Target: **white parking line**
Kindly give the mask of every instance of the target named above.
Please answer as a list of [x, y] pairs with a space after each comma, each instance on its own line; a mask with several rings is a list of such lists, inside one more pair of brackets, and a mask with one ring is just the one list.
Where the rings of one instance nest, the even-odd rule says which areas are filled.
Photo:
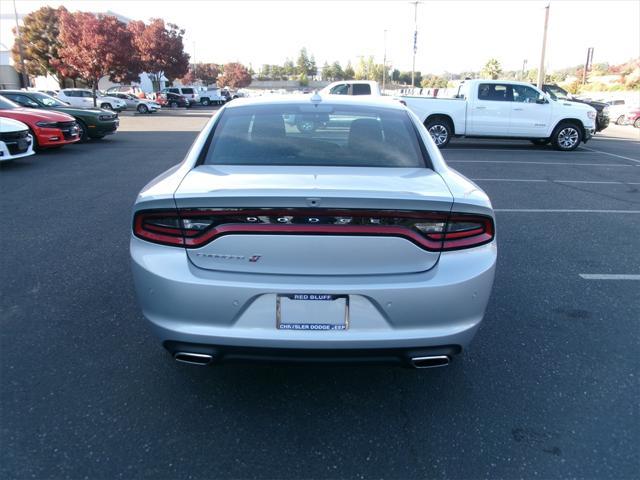
[[580, 277], [587, 280], [640, 280], [640, 275], [630, 274], [579, 274]]
[[584, 149], [588, 150], [588, 151], [602, 154], [631, 161], [635, 162], [640, 164], [640, 160], [629, 157], [624, 156], [611, 153], [597, 150], [585, 147], [581, 147]]
[[505, 213], [578, 213], [617, 214], [640, 214], [640, 210], [601, 210], [579, 209], [494, 209], [494, 212]]
[[470, 180], [477, 181], [487, 181], [510, 182], [528, 182], [537, 183], [541, 182], [556, 183], [567, 183], [590, 184], [603, 184], [626, 185], [640, 185], [640, 182], [632, 182], [610, 181], [597, 181], [575, 180], [561, 180], [539, 179], [511, 179], [489, 178], [473, 178]]
[[611, 167], [636, 167], [639, 165], [619, 164], [609, 164], [587, 163], [554, 162], [525, 161], [511, 161], [489, 160], [451, 160], [445, 159], [447, 163], [488, 163], [511, 164], [526, 164], [549, 165], [559, 165], [582, 166]]
[[[521, 153], [523, 152], [528, 153], [533, 152], [540, 153], [540, 151], [535, 151], [537, 150], [532, 148], [528, 149], [525, 148], [521, 149], [498, 149], [476, 148], [454, 147], [449, 147], [446, 151], [473, 151], [496, 152], [517, 152]], [[543, 150], [544, 154], [553, 154], [564, 155], [567, 153], [562, 151], [550, 150]], [[570, 154], [581, 153], [590, 153], [582, 149], [585, 147], [580, 147], [580, 149], [575, 150]]]

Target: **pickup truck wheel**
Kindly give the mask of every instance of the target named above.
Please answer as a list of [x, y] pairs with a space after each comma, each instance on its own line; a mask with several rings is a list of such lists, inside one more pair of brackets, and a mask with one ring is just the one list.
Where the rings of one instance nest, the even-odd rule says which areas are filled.
[[209, 106], [210, 104], [210, 100], [207, 98], [202, 98], [201, 100], [201, 104], [204, 106]]
[[529, 141], [531, 141], [534, 145], [541, 146], [547, 145], [550, 141], [549, 139], [533, 139]]
[[430, 134], [435, 144], [440, 148], [444, 148], [449, 142], [452, 134], [452, 130], [450, 124], [445, 119], [436, 118], [426, 122], [425, 126]]
[[558, 150], [565, 151], [571, 151], [576, 149], [579, 145], [582, 139], [581, 129], [576, 125], [572, 123], [562, 123], [557, 126], [551, 138], [553, 146]]
[[620, 115], [616, 120], [615, 123], [618, 125], [622, 125], [624, 122], [624, 115]]
[[313, 120], [309, 119], [301, 119], [296, 122], [296, 126], [300, 133], [311, 133], [315, 131], [317, 127], [316, 123]]

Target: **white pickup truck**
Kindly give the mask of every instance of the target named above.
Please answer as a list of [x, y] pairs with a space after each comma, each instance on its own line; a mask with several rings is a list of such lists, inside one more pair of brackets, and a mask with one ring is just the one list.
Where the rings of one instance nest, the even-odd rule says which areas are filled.
[[440, 147], [445, 147], [453, 136], [496, 138], [528, 139], [538, 146], [551, 142], [556, 149], [564, 151], [574, 150], [582, 142], [588, 141], [595, 131], [596, 109], [586, 104], [562, 100], [555, 100], [531, 85], [523, 82], [491, 80], [468, 80], [462, 83], [456, 97], [451, 99], [405, 96], [399, 98], [410, 110], [414, 112], [429, 131], [436, 144]]

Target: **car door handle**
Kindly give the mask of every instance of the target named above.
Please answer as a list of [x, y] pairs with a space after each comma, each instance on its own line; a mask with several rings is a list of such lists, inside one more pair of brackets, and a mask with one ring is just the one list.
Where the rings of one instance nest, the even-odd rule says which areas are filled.
[[487, 108], [484, 106], [477, 106], [476, 109], [478, 110], [482, 110]]
[[514, 108], [514, 111], [523, 111], [523, 108]]

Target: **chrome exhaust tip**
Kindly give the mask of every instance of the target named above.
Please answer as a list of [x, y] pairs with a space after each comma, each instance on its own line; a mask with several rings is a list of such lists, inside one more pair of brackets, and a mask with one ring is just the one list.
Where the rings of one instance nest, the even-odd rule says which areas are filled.
[[185, 352], [176, 352], [174, 355], [174, 359], [178, 362], [187, 364], [205, 366], [212, 362], [213, 356], [208, 354]]
[[430, 368], [441, 367], [449, 365], [450, 361], [450, 357], [445, 355], [440, 355], [438, 356], [412, 357], [411, 360], [411, 365], [415, 368], [419, 369], [426, 368]]

